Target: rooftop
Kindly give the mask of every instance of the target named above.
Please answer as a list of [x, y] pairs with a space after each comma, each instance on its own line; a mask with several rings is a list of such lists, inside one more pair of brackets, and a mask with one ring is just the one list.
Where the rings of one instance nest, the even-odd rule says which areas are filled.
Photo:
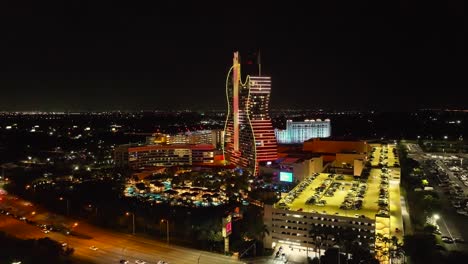
[[128, 150], [129, 152], [142, 151], [160, 150], [165, 149], [181, 149], [202, 150], [214, 150], [214, 146], [209, 144], [172, 144], [168, 145], [145, 145], [141, 146], [131, 147]]
[[[374, 218], [379, 209], [378, 203], [379, 199], [380, 183], [380, 174], [371, 175], [366, 183], [362, 183], [359, 179], [355, 180], [353, 176], [336, 174], [321, 173], [316, 176], [311, 176], [298, 185], [286, 196], [279, 201], [275, 206], [279, 208], [285, 204], [291, 211], [301, 211], [315, 213], [317, 212], [332, 215], [336, 215], [352, 217], [356, 215], [363, 215], [368, 218]], [[362, 207], [356, 210], [349, 206], [356, 204], [358, 200], [362, 200]], [[359, 197], [361, 190], [365, 190], [361, 199]], [[311, 203], [310, 200], [315, 198], [315, 203]], [[349, 208], [344, 209], [346, 203]], [[345, 199], [350, 202], [345, 203]], [[323, 205], [319, 201], [324, 201]]]
[[[293, 211], [299, 211], [315, 213], [322, 213], [330, 215], [337, 215], [350, 217], [361, 216], [368, 218], [374, 219], [377, 214], [382, 213], [381, 209], [387, 206], [380, 207], [378, 203], [385, 203], [390, 204], [390, 196], [387, 198], [381, 197], [381, 189], [389, 191], [389, 181], [401, 172], [399, 168], [395, 168], [395, 164], [398, 164], [398, 156], [394, 154], [395, 145], [388, 145], [383, 147], [380, 145], [373, 145], [374, 149], [370, 154], [373, 158], [372, 165], [376, 166], [381, 156], [384, 164], [388, 165], [388, 170], [383, 171], [379, 168], [372, 168], [367, 179], [354, 178], [353, 176], [349, 175], [325, 173], [315, 174], [310, 176], [300, 183], [277, 203], [273, 206], [276, 208], [281, 208]], [[400, 205], [394, 205], [394, 210], [399, 210]], [[399, 193], [392, 196], [398, 196], [397, 200], [399, 201]]]
[[364, 140], [354, 137], [350, 136], [329, 136], [331, 137], [323, 138], [311, 138], [307, 140], [306, 141], [306, 142], [321, 141], [327, 142], [330, 141], [335, 141], [354, 142], [366, 142], [368, 141]]

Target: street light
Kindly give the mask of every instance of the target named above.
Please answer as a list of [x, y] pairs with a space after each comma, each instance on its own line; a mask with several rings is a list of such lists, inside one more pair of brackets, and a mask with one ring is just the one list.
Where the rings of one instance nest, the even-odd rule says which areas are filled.
[[161, 219], [161, 223], [166, 222], [166, 236], [167, 244], [169, 244], [169, 220], [165, 219]]
[[132, 212], [126, 212], [126, 216], [132, 215], [132, 234], [135, 235], [135, 214]]
[[[69, 216], [69, 199], [65, 199], [66, 200], [66, 205], [67, 207], [66, 206], [67, 212], [67, 216]], [[64, 199], [63, 197], [59, 197], [59, 200], [61, 201], [65, 200]]]
[[[95, 212], [95, 217], [99, 216], [98, 215], [98, 207], [96, 206], [94, 206]], [[91, 208], [92, 210], [93, 206], [92, 204], [88, 204], [88, 208]]]
[[440, 218], [440, 216], [438, 214], [434, 214], [433, 217], [435, 220], [439, 220]]
[[444, 137], [444, 146], [443, 151], [445, 154], [445, 148], [448, 146], [446, 145], [447, 143], [448, 136], [446, 134]]

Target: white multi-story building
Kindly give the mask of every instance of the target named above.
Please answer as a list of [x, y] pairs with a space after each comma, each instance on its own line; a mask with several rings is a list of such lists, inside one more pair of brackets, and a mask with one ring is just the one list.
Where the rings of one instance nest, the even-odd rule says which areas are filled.
[[320, 119], [312, 120], [307, 119], [302, 122], [294, 122], [291, 120], [287, 120], [286, 129], [284, 130], [275, 129], [275, 132], [278, 143], [283, 144], [298, 144], [302, 143], [307, 140], [313, 138], [325, 138], [331, 136], [331, 128], [330, 119], [326, 119], [323, 121]]

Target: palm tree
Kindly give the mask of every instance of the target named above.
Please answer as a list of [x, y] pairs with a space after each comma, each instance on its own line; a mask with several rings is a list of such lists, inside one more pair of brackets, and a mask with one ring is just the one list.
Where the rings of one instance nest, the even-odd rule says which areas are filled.
[[380, 252], [381, 253], [377, 256], [381, 261], [389, 256], [388, 244], [392, 241], [387, 237], [379, 233], [377, 234], [376, 235], [376, 240], [379, 242], [385, 244], [382, 246], [376, 246], [376, 251]]
[[403, 256], [404, 256], [403, 244], [400, 242], [399, 242], [397, 237], [393, 236], [392, 237], [390, 240], [391, 244], [390, 249], [390, 261], [393, 262], [393, 259], [399, 259]]
[[320, 238], [316, 229], [310, 229], [309, 232], [309, 237], [311, 237], [313, 239], [315, 248], [315, 252], [317, 252], [317, 246], [319, 238]]
[[336, 239], [336, 244], [339, 245], [340, 249], [343, 247], [346, 258], [346, 263], [348, 262], [348, 258], [349, 252], [351, 249], [352, 245], [355, 241], [355, 235], [349, 228], [338, 229], [335, 237]]
[[312, 227], [309, 231], [309, 236], [313, 238], [315, 247], [315, 251], [317, 252], [317, 247], [318, 245], [319, 260], [320, 258], [321, 252], [321, 248], [323, 244], [324, 240], [328, 248], [330, 239], [333, 235], [336, 229], [326, 225], [322, 226], [318, 225], [319, 226], [312, 226]]

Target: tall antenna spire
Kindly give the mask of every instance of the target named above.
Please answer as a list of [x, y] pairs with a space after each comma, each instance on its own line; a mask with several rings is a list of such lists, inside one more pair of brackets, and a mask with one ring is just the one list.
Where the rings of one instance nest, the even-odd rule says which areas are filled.
[[260, 48], [258, 51], [258, 56], [257, 54], [258, 58], [257, 59], [259, 71], [259, 76], [261, 76], [261, 59]]

